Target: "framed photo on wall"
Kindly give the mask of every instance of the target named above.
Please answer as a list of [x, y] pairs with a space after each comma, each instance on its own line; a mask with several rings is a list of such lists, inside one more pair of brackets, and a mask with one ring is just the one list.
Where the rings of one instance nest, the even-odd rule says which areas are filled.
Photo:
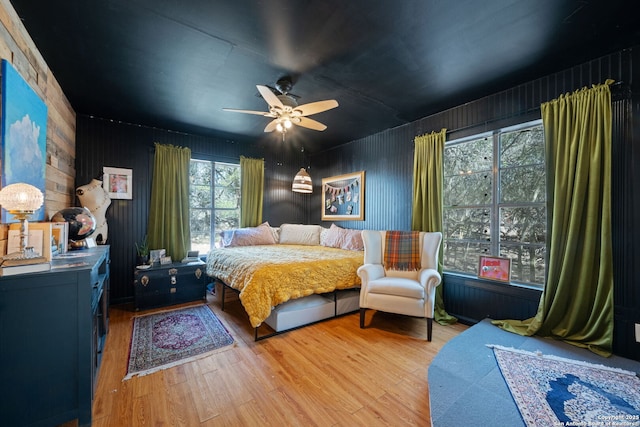
[[103, 167], [103, 187], [111, 199], [132, 199], [132, 170], [112, 167]]
[[511, 259], [506, 257], [484, 256], [480, 256], [479, 259], [478, 274], [478, 278], [498, 281], [503, 282], [510, 282], [511, 272]]
[[322, 179], [322, 212], [321, 219], [324, 221], [341, 220], [364, 220], [365, 171], [360, 171], [354, 173], [330, 177]]

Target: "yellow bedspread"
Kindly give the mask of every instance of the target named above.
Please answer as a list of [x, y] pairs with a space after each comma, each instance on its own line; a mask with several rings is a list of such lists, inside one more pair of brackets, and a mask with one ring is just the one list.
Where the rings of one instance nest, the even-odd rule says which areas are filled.
[[339, 249], [320, 246], [278, 245], [248, 246], [213, 249], [208, 254], [206, 271], [209, 276], [216, 278], [240, 292], [240, 299], [253, 327], [259, 326], [271, 313], [272, 308], [291, 299], [299, 298], [316, 293], [324, 293], [336, 290], [360, 286], [360, 279], [357, 275], [357, 268], [363, 264], [364, 252]]

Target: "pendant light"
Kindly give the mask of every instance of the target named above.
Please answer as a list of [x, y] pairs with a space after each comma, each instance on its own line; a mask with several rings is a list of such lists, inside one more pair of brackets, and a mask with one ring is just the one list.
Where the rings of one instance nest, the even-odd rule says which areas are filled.
[[307, 193], [312, 193], [313, 189], [312, 181], [310, 176], [305, 169], [306, 168], [301, 168], [299, 172], [296, 175], [293, 181], [292, 188], [292, 192]]

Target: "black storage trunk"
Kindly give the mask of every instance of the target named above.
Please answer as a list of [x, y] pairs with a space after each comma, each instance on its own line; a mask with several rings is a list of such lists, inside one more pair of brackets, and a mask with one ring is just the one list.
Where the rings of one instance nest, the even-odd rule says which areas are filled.
[[139, 310], [176, 304], [198, 300], [206, 300], [206, 284], [205, 263], [176, 263], [154, 266], [147, 269], [136, 268], [134, 284], [135, 290], [135, 309]]

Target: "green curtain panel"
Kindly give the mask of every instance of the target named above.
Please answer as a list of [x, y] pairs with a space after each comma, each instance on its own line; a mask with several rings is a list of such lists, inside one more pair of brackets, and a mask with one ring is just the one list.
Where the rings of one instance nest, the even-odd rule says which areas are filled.
[[176, 147], [171, 145], [161, 145], [156, 142], [148, 226], [148, 240], [151, 249], [165, 249], [168, 256], [171, 256], [174, 261], [179, 261], [183, 259], [190, 247], [189, 184], [189, 171], [191, 152], [189, 148]]
[[241, 210], [240, 227], [251, 227], [259, 225], [262, 221], [264, 182], [264, 159], [253, 159], [240, 156], [241, 178]]
[[[442, 213], [443, 209], [443, 164], [444, 148], [446, 137], [446, 129], [440, 130], [442, 131], [415, 137], [413, 189], [412, 231], [442, 231], [443, 227]], [[458, 319], [445, 312], [443, 294], [444, 282], [436, 288], [436, 296], [434, 318], [439, 324], [453, 324]], [[443, 269], [443, 250], [439, 251], [438, 270], [442, 275]]]
[[535, 317], [523, 321], [507, 320], [493, 322], [505, 329], [525, 336], [536, 335], [556, 338], [605, 356], [611, 355], [613, 335], [613, 270], [611, 228], [611, 173], [612, 117], [609, 85], [613, 82], [608, 80], [605, 84], [583, 89], [541, 105], [547, 153], [549, 261], [546, 284]]

